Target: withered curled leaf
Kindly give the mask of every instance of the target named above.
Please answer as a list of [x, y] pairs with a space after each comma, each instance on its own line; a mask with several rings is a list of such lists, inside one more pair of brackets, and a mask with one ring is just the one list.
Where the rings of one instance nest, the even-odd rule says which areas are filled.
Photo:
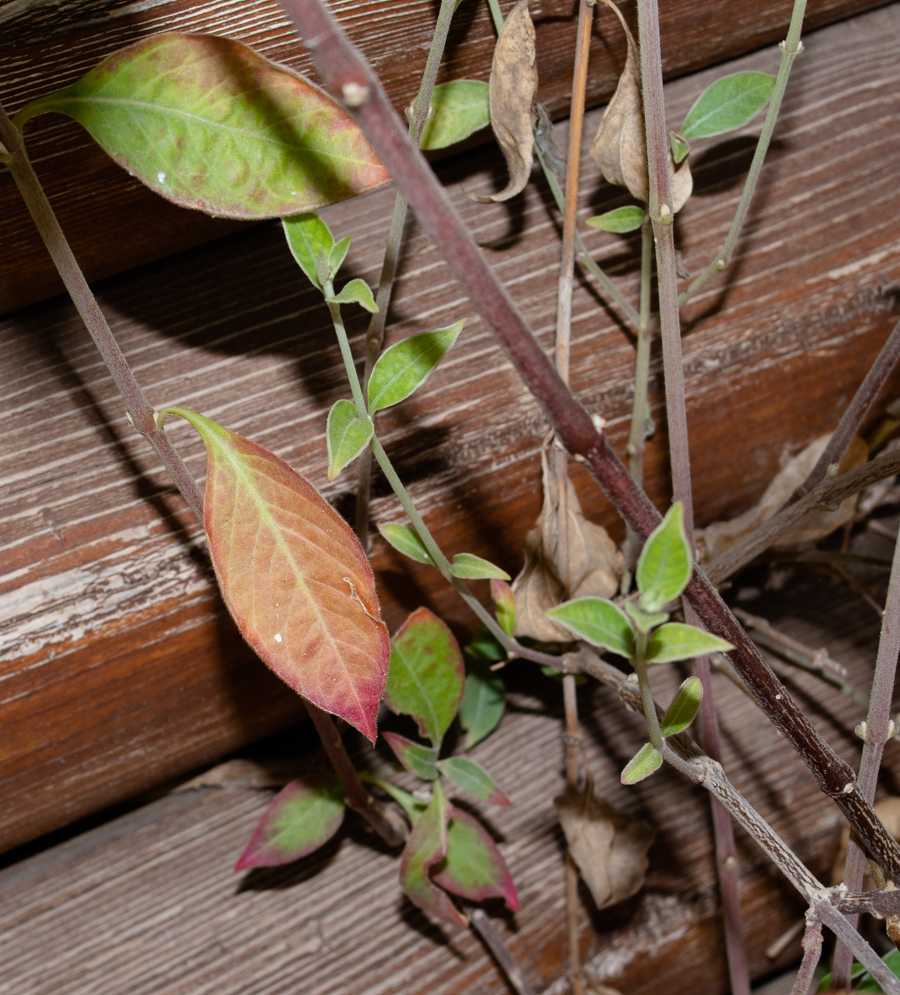
[[[620, 11], [610, 0], [602, 0], [618, 17], [626, 36], [627, 49], [626, 62], [614, 94], [604, 114], [593, 142], [589, 151], [608, 182], [624, 187], [636, 198], [645, 202], [649, 201], [649, 188], [645, 130], [640, 79], [640, 58], [637, 44]], [[678, 212], [692, 192], [692, 178], [686, 157], [677, 167], [669, 150], [669, 170], [673, 212]]]
[[646, 854], [655, 836], [655, 830], [646, 822], [635, 820], [598, 798], [589, 789], [585, 793], [571, 790], [553, 799], [567, 842], [569, 851], [599, 910], [614, 905], [636, 894], [643, 885], [648, 863]]
[[573, 486], [569, 478], [565, 478], [566, 494], [569, 578], [569, 592], [565, 590], [557, 570], [559, 498], [560, 490], [557, 478], [545, 451], [542, 455], [543, 487], [543, 507], [534, 528], [529, 531], [524, 543], [525, 563], [512, 585], [516, 611], [515, 636], [526, 636], [545, 642], [570, 642], [572, 637], [571, 633], [547, 619], [544, 613], [566, 598], [589, 596], [609, 598], [616, 592], [623, 559], [605, 529], [584, 518]]
[[489, 94], [491, 125], [507, 164], [509, 179], [506, 187], [500, 192], [490, 195], [467, 194], [471, 199], [479, 203], [503, 202], [510, 199], [522, 190], [528, 182], [533, 162], [533, 129], [536, 118], [534, 103], [537, 88], [536, 45], [534, 26], [528, 8], [530, 0], [520, 0], [507, 17], [495, 48], [489, 85]]

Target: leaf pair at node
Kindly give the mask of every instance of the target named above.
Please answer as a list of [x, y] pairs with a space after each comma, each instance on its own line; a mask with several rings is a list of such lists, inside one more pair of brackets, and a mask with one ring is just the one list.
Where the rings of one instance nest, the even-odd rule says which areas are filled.
[[[414, 528], [395, 522], [378, 524], [379, 531], [389, 544], [399, 552], [417, 562], [435, 566], [434, 560]], [[510, 580], [510, 575], [489, 561], [470, 553], [454, 554], [450, 570], [452, 576], [462, 579], [484, 579], [506, 581]], [[507, 602], [503, 601], [507, 611], [509, 610]]]
[[352, 236], [347, 236], [336, 242], [326, 223], [314, 211], [283, 218], [282, 223], [290, 250], [295, 260], [314, 287], [322, 292], [327, 303], [341, 304], [355, 302], [371, 313], [378, 311], [370, 287], [362, 280], [357, 278], [348, 282], [338, 295], [333, 292], [332, 284], [345, 259], [350, 247]]

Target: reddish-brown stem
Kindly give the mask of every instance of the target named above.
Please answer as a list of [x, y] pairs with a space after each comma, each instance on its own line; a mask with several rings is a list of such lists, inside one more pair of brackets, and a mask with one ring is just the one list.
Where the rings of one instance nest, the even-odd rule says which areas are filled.
[[305, 699], [304, 704], [321, 740], [326, 753], [345, 789], [347, 804], [364, 818], [388, 846], [395, 847], [402, 845], [407, 837], [405, 824], [399, 817], [391, 819], [391, 811], [377, 802], [369, 793], [360, 780], [354, 766], [345, 749], [340, 735], [331, 716]]
[[807, 995], [814, 972], [820, 958], [823, 941], [821, 922], [809, 917], [802, 942], [804, 952], [802, 961], [791, 995]]
[[[494, 332], [530, 391], [544, 408], [561, 443], [577, 459], [583, 460], [617, 511], [643, 541], [661, 520], [660, 514], [630, 476], [605, 437], [566, 387], [503, 287], [499, 283], [427, 163], [409, 141], [377, 78], [320, 0], [280, 0], [313, 54], [323, 81], [335, 94], [352, 96], [350, 110], [472, 302]], [[736, 646], [730, 655], [732, 664], [768, 716], [809, 766], [822, 790], [836, 801], [857, 834], [891, 879], [900, 880], [900, 848], [856, 789], [852, 771], [815, 730], [750, 641], [702, 572], [697, 570], [685, 594], [708, 629]]]
[[900, 358], [900, 321], [895, 326], [845, 412], [814, 468], [797, 492], [799, 496], [808, 493], [825, 477], [829, 467], [839, 463], [874, 402]]

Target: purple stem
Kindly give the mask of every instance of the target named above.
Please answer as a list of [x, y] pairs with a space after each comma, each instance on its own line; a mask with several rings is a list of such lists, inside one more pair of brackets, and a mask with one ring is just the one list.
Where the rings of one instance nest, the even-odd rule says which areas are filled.
[[[320, 76], [332, 91], [347, 98], [348, 108], [387, 168], [472, 302], [498, 338], [525, 383], [544, 408], [560, 441], [575, 458], [584, 462], [620, 515], [643, 541], [661, 520], [660, 514], [630, 476], [604, 436], [564, 384], [503, 287], [499, 283], [422, 155], [412, 146], [379, 81], [320, 0], [280, 0], [283, 7], [315, 57]], [[764, 711], [809, 766], [822, 791], [834, 799], [866, 847], [892, 879], [900, 880], [900, 848], [856, 789], [853, 772], [816, 731], [761, 656], [702, 572], [696, 569], [685, 595], [708, 630], [732, 643], [731, 662]]]
[[806, 928], [802, 942], [804, 953], [801, 965], [790, 995], [807, 995], [815, 969], [818, 964], [821, 954], [823, 940], [821, 923], [814, 919], [808, 919]]

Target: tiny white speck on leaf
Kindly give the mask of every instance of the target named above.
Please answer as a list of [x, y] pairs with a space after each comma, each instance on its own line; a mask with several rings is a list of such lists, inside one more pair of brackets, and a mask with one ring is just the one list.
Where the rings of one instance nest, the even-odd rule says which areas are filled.
[[166, 181], [166, 174], [164, 171], [160, 171], [157, 175], [158, 182], [163, 185]]
[[282, 641], [282, 638], [281, 634], [277, 633], [274, 636], [275, 641], [279, 643], [283, 642]]

